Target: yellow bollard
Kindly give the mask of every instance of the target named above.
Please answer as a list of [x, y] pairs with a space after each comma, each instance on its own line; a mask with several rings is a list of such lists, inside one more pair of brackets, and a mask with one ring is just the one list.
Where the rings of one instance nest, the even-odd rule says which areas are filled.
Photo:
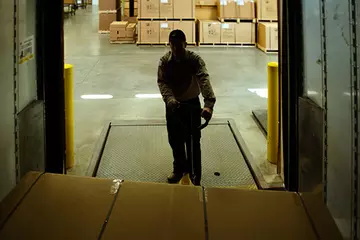
[[278, 87], [279, 83], [278, 76], [278, 63], [274, 62], [270, 62], [268, 65], [268, 120], [267, 125], [268, 123], [267, 140], [267, 157], [269, 162], [273, 164], [278, 164], [279, 148], [279, 91]]
[[65, 95], [65, 119], [66, 141], [66, 168], [69, 169], [73, 167], [74, 165], [74, 111], [73, 94], [74, 90], [73, 83], [73, 66], [69, 64], [65, 64], [64, 69], [64, 73]]

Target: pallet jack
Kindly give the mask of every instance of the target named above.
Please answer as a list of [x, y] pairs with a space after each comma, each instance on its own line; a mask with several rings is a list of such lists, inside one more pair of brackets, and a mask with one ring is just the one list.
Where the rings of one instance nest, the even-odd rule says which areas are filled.
[[[190, 160], [191, 171], [191, 175], [190, 173], [186, 173], [179, 182], [178, 184], [183, 185], [194, 185], [193, 183], [195, 179], [196, 176], [195, 175], [193, 159], [194, 158], [193, 147], [193, 134], [194, 134], [192, 130], [193, 129], [192, 125], [193, 125], [192, 113], [190, 113], [190, 147], [190, 153], [191, 159], [188, 159], [189, 162]], [[206, 122], [198, 127], [197, 130], [201, 131], [202, 130], [208, 126], [210, 120], [206, 120]], [[183, 105], [184, 105], [191, 108], [192, 106], [190, 105], [185, 103], [181, 103], [180, 106]]]

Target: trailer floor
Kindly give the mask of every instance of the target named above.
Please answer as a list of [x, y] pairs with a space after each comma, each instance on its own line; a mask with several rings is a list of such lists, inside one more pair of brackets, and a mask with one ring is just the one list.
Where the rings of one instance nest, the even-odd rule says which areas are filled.
[[[172, 172], [172, 152], [167, 140], [167, 135], [166, 126], [164, 121], [128, 121], [119, 123], [112, 123], [105, 127], [102, 139], [100, 142], [89, 169], [89, 175], [104, 178], [123, 179], [123, 180], [147, 182], [166, 182], [167, 176]], [[244, 154], [247, 150], [241, 145], [242, 141], [241, 137], [231, 121], [227, 120], [214, 120], [202, 133], [202, 158], [203, 168], [202, 185], [208, 187], [238, 187], [256, 189], [257, 187], [256, 174]]]

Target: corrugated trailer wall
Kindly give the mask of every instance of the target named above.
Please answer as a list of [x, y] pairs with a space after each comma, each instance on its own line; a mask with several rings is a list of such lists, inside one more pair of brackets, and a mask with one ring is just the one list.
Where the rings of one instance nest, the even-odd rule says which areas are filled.
[[1, 111], [0, 116], [0, 174], [0, 200], [3, 199], [16, 183], [15, 159], [14, 128], [14, 93], [13, 95], [14, 87], [14, 53], [13, 49], [14, 41], [14, 6], [13, 1], [0, 1], [0, 21], [3, 29], [0, 32], [0, 40], [1, 38], [0, 51], [1, 55], [0, 62], [0, 107]]
[[[312, 115], [322, 119], [313, 119], [309, 125], [304, 125], [303, 129], [299, 129], [300, 133], [306, 131], [311, 133], [306, 140], [321, 141], [319, 147], [313, 148], [311, 156], [299, 157], [299, 171], [305, 172], [300, 179], [300, 186], [304, 186], [306, 191], [316, 191], [316, 178], [319, 185], [323, 183], [324, 198], [333, 216], [346, 239], [359, 239], [359, 208], [358, 191], [359, 181], [358, 174], [359, 170], [358, 159], [358, 129], [359, 121], [358, 114], [359, 110], [358, 99], [359, 51], [357, 47], [359, 43], [359, 28], [356, 24], [359, 16], [359, 1], [351, 0], [336, 0], [332, 1], [320, 0], [303, 0], [303, 7], [304, 59], [304, 96], [309, 102], [299, 109], [299, 115]], [[321, 135], [315, 128], [322, 127], [322, 135], [311, 139], [314, 134]], [[315, 171], [313, 167], [319, 164], [323, 165], [322, 171]], [[322, 156], [321, 163], [313, 156]], [[304, 141], [300, 141], [300, 146], [305, 145]], [[318, 178], [320, 173], [323, 178]]]

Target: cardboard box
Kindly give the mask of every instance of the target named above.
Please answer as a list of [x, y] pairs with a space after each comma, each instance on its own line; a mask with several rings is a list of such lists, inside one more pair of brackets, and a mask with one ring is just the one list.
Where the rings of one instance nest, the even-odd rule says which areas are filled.
[[[124, 2], [124, 8], [129, 9], [130, 9], [130, 2]], [[136, 2], [134, 2], [134, 9], [137, 9], [138, 7], [138, 3]]]
[[169, 41], [169, 36], [171, 32], [174, 28], [174, 24], [173, 22], [165, 21], [161, 21], [160, 24], [160, 43], [168, 43]]
[[277, 0], [258, 0], [256, 6], [257, 4], [257, 18], [260, 20], [277, 20], [278, 16]]
[[183, 19], [194, 19], [195, 17], [195, 0], [173, 0], [174, 12], [174, 18]]
[[119, 5], [119, 1], [117, 0], [99, 0], [99, 11], [112, 11], [116, 10], [120, 7]]
[[159, 18], [160, 14], [160, 1], [158, 0], [139, 0], [139, 18]]
[[276, 23], [258, 23], [258, 47], [264, 50], [278, 50], [278, 24]]
[[221, 43], [235, 43], [235, 33], [236, 23], [222, 23], [221, 26]]
[[205, 239], [204, 208], [201, 188], [176, 185], [158, 184], [131, 183], [125, 182], [121, 187], [120, 191], [102, 239], [160, 239], [171, 239], [180, 240], [189, 239], [194, 240]]
[[160, 0], [160, 18], [174, 18], [174, 11], [173, 0]]
[[110, 31], [110, 24], [113, 22], [117, 20], [117, 13], [100, 13], [99, 16], [99, 31]]
[[122, 21], [120, 22], [113, 22], [110, 26], [110, 41], [133, 41], [134, 39], [136, 27], [136, 24], [134, 23], [129, 23], [126, 21]]
[[200, 21], [200, 43], [221, 43], [221, 23], [217, 21]]
[[193, 21], [174, 21], [174, 29], [178, 29], [182, 30], [185, 34], [186, 35], [187, 43], [192, 44], [196, 43], [196, 29], [195, 22]]
[[253, 0], [244, 0], [242, 1], [237, 1], [237, 17], [241, 19], [255, 19], [255, 4]]
[[[40, 174], [36, 179], [33, 172], [24, 177], [22, 181], [1, 204], [1, 209], [11, 209], [10, 212], [0, 212], [1, 219], [7, 219], [2, 222], [3, 226], [0, 232], [0, 239], [97, 239], [106, 219], [114, 199], [115, 195], [111, 190], [113, 186], [113, 181], [109, 179], [104, 179], [86, 178], [62, 175]], [[32, 184], [24, 184], [24, 182], [31, 183]]]
[[[130, 17], [130, 9], [124, 9], [124, 17]], [[138, 15], [138, 9], [134, 9], [134, 16], [132, 17], [137, 17]]]
[[218, 18], [221, 19], [233, 19], [237, 18], [237, 5], [235, 1], [236, 0], [220, 0], [217, 2], [218, 8]]
[[216, 20], [218, 19], [217, 14], [218, 16], [217, 6], [197, 6], [195, 11], [196, 15], [196, 19], [201, 20]]
[[341, 236], [330, 213], [318, 195], [275, 191], [242, 190], [233, 188], [213, 188], [205, 189], [205, 194], [201, 187], [148, 183], [121, 182], [116, 180], [36, 173], [28, 173], [17, 186], [0, 204], [0, 239], [153, 239], [196, 240], [209, 238], [214, 240], [235, 239], [304, 239], [309, 240], [313, 239], [340, 240]]
[[256, 42], [256, 24], [254, 23], [249, 23], [243, 22], [245, 23], [240, 23], [236, 24], [236, 34], [235, 39], [236, 43], [241, 44], [255, 44]]
[[[335, 239], [342, 239], [333, 219], [329, 216], [329, 212], [326, 208], [324, 204], [309, 197], [309, 201], [302, 199], [300, 195], [296, 193], [273, 191], [255, 191], [232, 189], [216, 189], [207, 189], [207, 216], [209, 232], [212, 239], [216, 240], [229, 239], [284, 239], [301, 240], [322, 239], [326, 240]], [[314, 215], [306, 213], [311, 209], [308, 205], [312, 205]], [[322, 216], [322, 217], [317, 216], [316, 212]], [[308, 202], [303, 205], [304, 201]], [[329, 229], [328, 233], [325, 229]]]
[[139, 27], [138, 31], [139, 37], [138, 36], [139, 43], [159, 43], [160, 39], [159, 34], [160, 26], [160, 22], [158, 21], [139, 21]]
[[207, 6], [216, 6], [217, 4], [217, 0], [196, 0], [196, 5]]

